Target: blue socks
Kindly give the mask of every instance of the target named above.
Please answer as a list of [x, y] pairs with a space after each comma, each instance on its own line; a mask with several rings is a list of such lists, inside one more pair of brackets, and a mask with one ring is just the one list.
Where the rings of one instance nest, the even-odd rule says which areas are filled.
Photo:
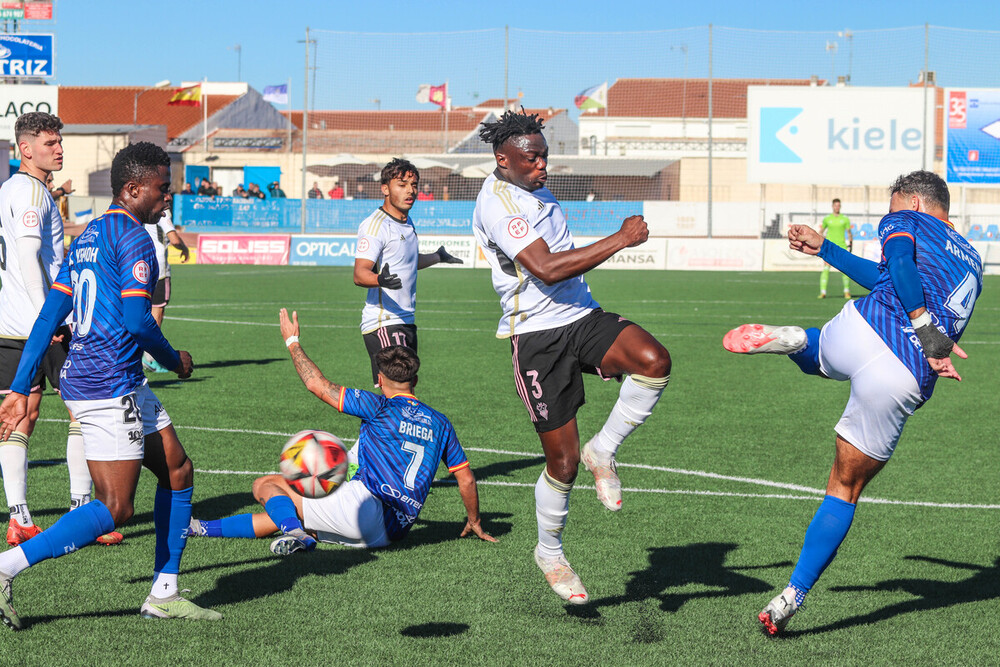
[[35, 537], [23, 543], [21, 547], [29, 565], [33, 565], [45, 559], [58, 557], [75, 551], [96, 541], [97, 537], [113, 530], [115, 526], [112, 516], [106, 506], [99, 500], [95, 500], [70, 512], [65, 514], [52, 526]]
[[216, 520], [200, 520], [200, 524], [205, 530], [205, 537], [252, 538], [256, 537], [254, 530], [252, 518], [254, 514], [246, 513], [223, 518]]
[[[800, 593], [803, 599], [835, 556], [853, 521], [856, 505], [827, 494], [816, 512], [806, 532], [803, 547], [796, 565], [790, 579], [790, 584]], [[798, 593], [795, 600], [801, 604]]]
[[279, 495], [273, 497], [266, 502], [264, 508], [266, 512], [273, 522], [281, 529], [282, 533], [287, 533], [291, 530], [304, 528], [297, 515], [296, 509], [291, 498]]
[[789, 357], [805, 374], [820, 375], [819, 352], [819, 344], [820, 330], [817, 328], [809, 328], [805, 330], [807, 338], [807, 345], [800, 351], [790, 354]]
[[182, 490], [175, 491], [157, 486], [154, 503], [154, 523], [156, 538], [154, 572], [159, 573], [163, 572], [173, 574], [179, 573], [181, 557], [187, 540], [187, 530], [191, 520], [193, 487]]

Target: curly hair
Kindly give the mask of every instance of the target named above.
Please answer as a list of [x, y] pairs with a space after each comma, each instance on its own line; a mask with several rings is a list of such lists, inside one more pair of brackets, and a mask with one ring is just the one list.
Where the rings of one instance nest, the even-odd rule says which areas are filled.
[[110, 175], [113, 195], [117, 196], [128, 181], [140, 182], [156, 171], [158, 167], [163, 166], [170, 167], [171, 161], [166, 152], [158, 146], [149, 142], [138, 142], [127, 146], [118, 152], [113, 159]]
[[398, 383], [409, 383], [413, 381], [419, 369], [420, 363], [417, 353], [408, 347], [396, 345], [381, 349], [375, 355], [375, 360], [378, 371], [388, 379]]
[[382, 185], [387, 185], [393, 180], [398, 178], [401, 179], [408, 173], [412, 173], [419, 182], [419, 172], [415, 166], [410, 162], [402, 158], [394, 158], [381, 169], [381, 177], [380, 181]]
[[19, 143], [26, 134], [36, 138], [42, 132], [58, 132], [63, 128], [63, 124], [59, 117], [48, 113], [36, 111], [23, 114], [16, 119], [15, 126], [15, 141]]
[[899, 176], [889, 188], [890, 197], [900, 193], [904, 195], [916, 194], [922, 197], [926, 205], [939, 206], [947, 214], [950, 207], [950, 194], [946, 182], [935, 173], [927, 171], [915, 171], [908, 174]]
[[498, 120], [491, 122], [482, 122], [479, 134], [482, 141], [492, 145], [494, 152], [498, 151], [505, 142], [514, 137], [541, 133], [544, 128], [543, 122], [538, 114], [527, 114], [522, 106], [520, 113], [508, 109]]

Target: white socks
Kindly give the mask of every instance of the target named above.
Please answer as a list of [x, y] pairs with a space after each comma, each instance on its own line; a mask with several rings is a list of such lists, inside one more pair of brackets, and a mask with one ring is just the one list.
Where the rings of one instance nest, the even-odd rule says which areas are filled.
[[178, 573], [156, 573], [150, 594], [154, 597], [161, 599], [170, 597], [178, 593]]
[[661, 395], [669, 380], [669, 375], [663, 378], [651, 378], [639, 375], [628, 375], [623, 382], [619, 397], [604, 426], [591, 443], [591, 447], [600, 457], [608, 459], [614, 456], [624, 439], [648, 418]]
[[70, 507], [72, 509], [85, 504], [90, 501], [91, 487], [91, 478], [84, 452], [82, 430], [79, 422], [70, 422], [67, 440], [66, 459], [69, 472], [71, 501]]
[[32, 525], [32, 520], [27, 508], [26, 497], [27, 469], [28, 461], [27, 452], [28, 436], [22, 432], [14, 431], [7, 442], [0, 446], [0, 470], [2, 470], [4, 490], [8, 507], [12, 508], [12, 518], [16, 518], [22, 526]]
[[557, 558], [563, 554], [561, 535], [566, 523], [568, 514], [569, 496], [573, 484], [566, 484], [552, 478], [545, 469], [537, 481], [535, 489], [536, 511], [538, 530], [538, 554], [545, 559]]

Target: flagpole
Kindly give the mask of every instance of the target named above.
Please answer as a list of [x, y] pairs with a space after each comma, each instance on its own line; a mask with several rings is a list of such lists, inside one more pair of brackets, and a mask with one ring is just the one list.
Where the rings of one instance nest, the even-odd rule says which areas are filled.
[[605, 155], [608, 155], [608, 146], [609, 142], [608, 129], [609, 125], [608, 118], [609, 97], [608, 88], [608, 82], [606, 81], [604, 85], [605, 86], [604, 105], [605, 127]]
[[208, 152], [207, 145], [207, 118], [208, 96], [206, 90], [207, 76], [203, 82], [200, 93], [201, 92], [203, 111], [203, 151], [207, 153]]
[[447, 148], [448, 144], [447, 139], [449, 118], [448, 120], [449, 102], [449, 80], [446, 79], [445, 85], [444, 98], [445, 105], [442, 107], [444, 114], [443, 153], [447, 154]]
[[307, 188], [306, 184], [307, 174], [307, 151], [308, 129], [308, 103], [309, 99], [308, 95], [309, 61], [309, 46], [311, 41], [309, 35], [310, 29], [306, 26], [305, 53], [304, 90], [302, 133], [302, 165], [301, 188], [301, 233], [305, 234], [306, 228], [306, 216]]
[[293, 152], [292, 139], [292, 130], [293, 124], [291, 120], [291, 89], [292, 81], [290, 76], [287, 83], [286, 104], [288, 112], [288, 149], [290, 153]]

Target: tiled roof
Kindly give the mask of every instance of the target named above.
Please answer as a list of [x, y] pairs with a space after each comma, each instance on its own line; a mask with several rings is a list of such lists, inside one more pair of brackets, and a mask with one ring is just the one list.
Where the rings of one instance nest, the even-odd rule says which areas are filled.
[[[98, 124], [131, 125], [136, 102], [136, 95], [139, 94], [136, 121], [138, 125], [166, 125], [168, 141], [174, 138], [202, 122], [204, 110], [201, 106], [169, 106], [168, 102], [175, 92], [173, 88], [152, 89], [141, 87], [91, 87], [59, 86], [58, 113], [64, 124]], [[208, 96], [208, 116], [212, 115], [236, 100], [240, 96], [226, 95]]]
[[[619, 79], [608, 90], [608, 116], [627, 117], [708, 118], [708, 79]], [[755, 85], [810, 86], [810, 79], [714, 79], [712, 83], [713, 118], [747, 118], [747, 86]]]
[[[345, 131], [420, 132], [441, 132], [443, 127], [442, 111], [436, 109], [425, 111], [310, 111], [309, 116], [310, 130], [319, 129]], [[489, 112], [481, 105], [476, 107], [457, 107], [448, 113], [448, 132], [470, 132], [477, 128]], [[527, 109], [527, 113], [538, 113], [544, 119], [566, 111], [563, 109]], [[297, 129], [302, 127], [302, 111], [281, 111], [285, 116], [290, 118]]]

